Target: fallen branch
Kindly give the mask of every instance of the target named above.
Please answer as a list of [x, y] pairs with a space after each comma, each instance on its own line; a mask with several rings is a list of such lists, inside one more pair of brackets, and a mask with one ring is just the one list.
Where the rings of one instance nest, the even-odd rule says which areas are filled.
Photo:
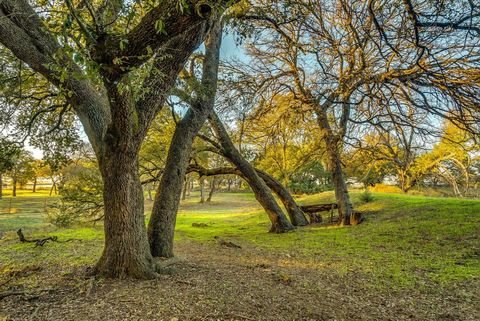
[[47, 241], [57, 242], [58, 239], [57, 236], [53, 236], [45, 238], [39, 239], [32, 239], [30, 240], [25, 238], [21, 228], [17, 231], [17, 234], [19, 237], [20, 242], [25, 243], [35, 243], [35, 247], [39, 246], [43, 246]]

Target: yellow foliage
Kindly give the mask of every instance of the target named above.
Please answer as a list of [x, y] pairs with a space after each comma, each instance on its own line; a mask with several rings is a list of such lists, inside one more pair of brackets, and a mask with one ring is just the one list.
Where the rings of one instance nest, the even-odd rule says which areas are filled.
[[376, 185], [370, 188], [371, 193], [372, 192], [385, 193], [403, 193], [401, 189], [397, 186], [392, 185], [380, 184], [376, 184]]

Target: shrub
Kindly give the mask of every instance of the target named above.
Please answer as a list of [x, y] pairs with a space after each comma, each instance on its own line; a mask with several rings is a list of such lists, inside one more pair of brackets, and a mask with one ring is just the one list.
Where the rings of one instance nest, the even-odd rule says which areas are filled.
[[58, 227], [69, 227], [79, 222], [79, 217], [75, 215], [73, 215], [68, 211], [67, 211], [61, 206], [53, 205], [48, 208], [47, 207], [46, 217], [46, 221]]
[[373, 201], [374, 199], [374, 198], [371, 192], [367, 189], [362, 193], [360, 195], [360, 200], [364, 203], [368, 203]]
[[292, 175], [291, 180], [289, 187], [292, 192], [296, 194], [313, 194], [321, 192], [328, 190], [332, 188], [330, 181], [330, 174], [327, 173], [321, 163], [317, 161], [313, 161], [308, 164], [298, 169], [296, 173]]
[[65, 182], [60, 191], [61, 196], [60, 200], [52, 204], [46, 209], [47, 213], [47, 221], [57, 226], [63, 227], [67, 227], [77, 223], [89, 221], [97, 221], [103, 219], [103, 201], [102, 194], [103, 186], [100, 174], [97, 167], [87, 164], [76, 164], [68, 169]]

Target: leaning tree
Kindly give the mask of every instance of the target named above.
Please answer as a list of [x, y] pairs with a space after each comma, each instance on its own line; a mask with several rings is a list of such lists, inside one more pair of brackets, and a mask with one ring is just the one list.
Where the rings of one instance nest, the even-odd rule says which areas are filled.
[[[405, 109], [407, 105], [440, 117], [447, 117], [459, 125], [466, 126], [473, 125], [478, 118], [478, 62], [479, 53], [478, 46], [465, 43], [465, 36], [477, 38], [477, 29], [472, 22], [478, 22], [478, 6], [473, 6], [466, 16], [471, 17], [449, 28], [437, 21], [432, 22], [430, 13], [442, 13], [429, 1], [399, 1], [361, 1], [357, 0], [321, 1], [279, 1], [272, 5], [270, 1], [259, 0], [243, 18], [249, 23], [241, 26], [245, 31], [254, 33], [255, 37], [247, 38], [247, 52], [251, 60], [243, 64], [233, 63], [231, 68], [237, 75], [238, 82], [249, 88], [253, 88], [261, 99], [271, 101], [280, 95], [290, 94], [300, 103], [291, 105], [301, 113], [313, 114], [318, 124], [318, 134], [323, 138], [326, 148], [326, 162], [331, 175], [339, 208], [340, 224], [345, 225], [356, 223], [350, 220], [352, 208], [345, 179], [341, 156], [352, 123], [369, 122], [372, 112], [376, 115], [381, 114], [392, 105], [398, 115], [406, 117]], [[423, 17], [418, 14], [421, 6]]]
[[0, 43], [11, 51], [15, 57], [54, 86], [77, 115], [96, 154], [104, 184], [105, 223], [105, 246], [101, 257], [94, 268], [94, 273], [112, 277], [123, 277], [127, 276], [139, 278], [154, 277], [155, 267], [150, 251], [145, 227], [143, 194], [138, 172], [138, 153], [151, 122], [162, 108], [169, 91], [188, 57], [203, 41], [213, 23], [218, 19], [219, 12], [235, 1], [220, 0], [207, 2], [193, 0], [137, 1], [133, 2], [116, 0], [102, 1], [69, 1], [48, 3], [23, 0], [5, 0], [0, 2]]

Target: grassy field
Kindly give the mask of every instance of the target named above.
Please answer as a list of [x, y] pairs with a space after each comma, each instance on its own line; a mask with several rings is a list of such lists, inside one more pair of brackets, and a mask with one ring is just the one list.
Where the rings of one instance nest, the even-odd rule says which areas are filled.
[[[274, 252], [295, 254], [305, 259], [307, 264], [334, 269], [338, 273], [353, 271], [374, 275], [380, 285], [417, 286], [423, 282], [447, 282], [478, 277], [480, 273], [480, 201], [448, 198], [434, 198], [396, 194], [374, 194], [374, 201], [364, 204], [359, 201], [357, 192], [352, 195], [357, 209], [368, 213], [366, 222], [355, 228], [317, 227], [302, 228], [292, 233], [277, 235], [266, 233], [269, 227], [266, 216], [250, 193], [218, 193], [210, 204], [199, 204], [196, 195], [183, 202], [178, 216], [176, 242], [188, 241], [211, 242], [214, 236], [229, 238], [239, 243], [248, 243]], [[44, 212], [45, 205], [53, 201], [45, 192], [33, 193], [22, 191], [11, 203], [8, 196], [0, 202], [0, 230], [7, 233], [7, 239], [15, 238], [14, 231], [21, 227], [29, 235], [56, 235], [64, 239], [102, 240], [102, 226], [79, 227], [66, 229], [55, 228], [46, 222]], [[47, 260], [49, 249], [56, 246], [55, 253], [64, 246], [52, 244], [43, 249], [32, 249], [30, 244], [10, 244], [1, 248], [0, 255], [3, 259], [2, 270], [14, 268], [18, 259], [25, 260], [23, 252], [42, 253]], [[305, 205], [333, 201], [333, 193], [326, 193], [302, 197], [298, 200]], [[93, 262], [101, 249], [99, 248], [86, 257], [79, 255], [71, 262]], [[209, 227], [192, 227], [192, 223], [205, 223]], [[29, 263], [34, 263], [35, 256], [31, 256]]]
[[[198, 204], [198, 197], [194, 194], [182, 203], [177, 222], [176, 245], [187, 256], [190, 245], [210, 248], [215, 246], [214, 235], [235, 242], [251, 253], [242, 260], [248, 264], [263, 264], [267, 257], [275, 257], [277, 267], [322, 271], [344, 278], [355, 278], [365, 281], [363, 286], [379, 293], [391, 291], [421, 291], [428, 293], [455, 291], [463, 293], [462, 300], [471, 300], [471, 304], [478, 300], [480, 275], [480, 201], [449, 198], [437, 198], [397, 194], [373, 193], [374, 201], [367, 203], [360, 202], [360, 193], [352, 192], [355, 208], [367, 213], [365, 222], [355, 227], [346, 228], [311, 226], [298, 229], [294, 232], [281, 235], [267, 233], [269, 226], [266, 216], [250, 193], [217, 193], [210, 204]], [[0, 275], [5, 277], [26, 266], [42, 265], [55, 272], [57, 278], [94, 263], [102, 251], [103, 236], [102, 225], [67, 228], [57, 228], [47, 223], [44, 218], [44, 204], [54, 200], [43, 194], [22, 193], [12, 203], [16, 206], [11, 206], [7, 197], [0, 201], [0, 229], [4, 234], [0, 244]], [[60, 243], [49, 243], [42, 248], [17, 242], [15, 231], [21, 226], [28, 237], [55, 235], [59, 237]], [[308, 204], [333, 201], [333, 193], [328, 192], [315, 195], [298, 197], [299, 203]], [[40, 280], [26, 278], [20, 282], [34, 287]], [[207, 227], [193, 227], [191, 223], [205, 223]], [[147, 214], [151, 204], [147, 201]], [[55, 282], [55, 276], [48, 281]]]

